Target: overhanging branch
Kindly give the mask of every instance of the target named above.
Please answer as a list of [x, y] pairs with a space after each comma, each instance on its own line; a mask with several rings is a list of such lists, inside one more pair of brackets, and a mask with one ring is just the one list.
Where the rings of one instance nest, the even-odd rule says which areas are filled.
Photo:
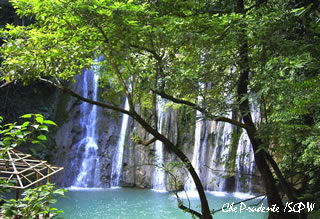
[[109, 104], [104, 103], [97, 101], [92, 100], [84, 97], [80, 95], [65, 87], [60, 83], [57, 84], [47, 79], [41, 78], [38, 79], [42, 81], [43, 81], [52, 85], [60, 89], [62, 92], [67, 93], [74, 97], [85, 102], [99, 106], [105, 108], [113, 110], [129, 115], [131, 115], [130, 112], [119, 107]]
[[177, 98], [167, 94], [163, 91], [152, 90], [152, 91], [160, 96], [165, 99], [167, 99], [175, 103], [186, 105], [191, 107], [206, 115], [207, 118], [217, 121], [230, 123], [230, 124], [243, 128], [247, 130], [250, 129], [250, 126], [244, 124], [236, 120], [231, 119], [226, 117], [213, 115], [203, 108], [194, 103], [193, 103], [189, 101]]
[[200, 108], [197, 105], [189, 101], [184, 100], [176, 98], [172, 96], [167, 94], [163, 91], [152, 90], [152, 91], [160, 96], [165, 99], [171, 100], [172, 102], [181, 104], [193, 107], [194, 108]]

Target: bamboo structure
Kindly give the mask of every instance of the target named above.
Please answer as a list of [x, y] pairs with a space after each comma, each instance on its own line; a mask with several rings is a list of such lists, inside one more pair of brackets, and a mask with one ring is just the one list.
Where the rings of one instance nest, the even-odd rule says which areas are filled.
[[33, 157], [31, 155], [20, 152], [12, 148], [7, 149], [0, 149], [0, 150], [6, 150], [3, 157], [0, 160], [0, 178], [5, 179], [7, 183], [10, 183], [6, 187], [18, 189], [24, 189], [28, 188], [33, 185], [39, 186], [41, 181], [47, 179], [47, 182], [49, 182], [51, 176], [57, 173], [63, 169], [63, 167], [59, 167], [51, 165], [45, 161], [40, 160]]

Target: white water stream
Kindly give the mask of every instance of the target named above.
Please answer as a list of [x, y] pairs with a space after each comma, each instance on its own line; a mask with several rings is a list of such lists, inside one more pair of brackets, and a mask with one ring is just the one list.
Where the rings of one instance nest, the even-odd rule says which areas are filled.
[[[166, 179], [165, 172], [162, 167], [163, 167], [164, 159], [163, 143], [161, 141], [157, 140], [155, 143], [155, 160], [154, 164], [157, 166], [154, 169], [152, 177], [152, 189], [156, 191], [162, 192], [166, 192]], [[161, 133], [164, 118], [165, 112], [163, 112], [163, 102], [162, 104], [161, 102], [157, 104], [158, 116], [158, 132]]]
[[[120, 178], [122, 169], [123, 155], [125, 144], [126, 133], [128, 124], [128, 120], [129, 116], [127, 114], [123, 114], [121, 128], [119, 140], [117, 146], [115, 153], [113, 157], [112, 163], [112, 167], [110, 183], [110, 187], [118, 187], [120, 183]], [[129, 103], [127, 98], [126, 97], [125, 104], [125, 110], [129, 110]]]
[[[202, 121], [196, 121], [195, 134], [194, 151], [193, 149], [192, 163], [191, 163], [198, 175], [199, 175], [200, 171], [200, 167], [201, 143], [201, 137]], [[188, 174], [188, 178], [185, 184], [184, 189], [187, 191], [194, 191], [196, 190], [196, 186], [190, 174]], [[196, 114], [196, 118], [198, 118], [201, 116], [201, 112], [197, 111]]]
[[[100, 176], [100, 163], [98, 153], [97, 135], [96, 131], [97, 115], [97, 106], [83, 102], [80, 106], [80, 114], [81, 112], [80, 124], [84, 134], [82, 139], [76, 144], [77, 154], [81, 154], [84, 146], [84, 153], [80, 168], [79, 174], [75, 179], [72, 186], [75, 187], [85, 188], [90, 187], [101, 187]], [[95, 73], [98, 69], [95, 65], [92, 70], [87, 70], [82, 74], [83, 80], [83, 91], [82, 95], [87, 98], [94, 100], [97, 100], [98, 82], [99, 76]]]

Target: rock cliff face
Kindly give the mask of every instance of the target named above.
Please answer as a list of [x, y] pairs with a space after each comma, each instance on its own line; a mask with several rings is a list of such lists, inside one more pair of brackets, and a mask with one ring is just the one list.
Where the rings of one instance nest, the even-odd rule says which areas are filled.
[[[55, 136], [56, 147], [52, 155], [52, 162], [59, 166], [62, 166], [66, 169], [56, 177], [56, 181], [59, 185], [67, 187], [71, 186], [74, 180], [79, 173], [79, 169], [83, 158], [81, 153], [77, 153], [75, 146], [81, 139], [83, 137], [83, 133], [81, 133], [80, 115], [80, 106], [81, 102], [72, 97], [62, 95], [58, 104], [58, 108], [56, 118], [57, 123], [59, 124], [59, 128]], [[96, 129], [98, 137], [98, 144], [99, 148], [98, 153], [101, 163], [101, 179], [93, 179], [96, 180], [100, 180], [103, 187], [108, 187], [110, 176], [112, 159], [119, 136], [121, 121], [121, 115], [118, 113], [97, 107], [97, 125]], [[78, 93], [81, 93], [81, 78], [77, 77], [77, 83], [73, 85], [73, 90]], [[82, 145], [84, 152], [84, 144], [83, 147]]]
[[[234, 127], [229, 128], [229, 133], [222, 133], [226, 131], [226, 124], [218, 124], [212, 121], [201, 121], [200, 143], [199, 156], [199, 174], [205, 188], [209, 190], [228, 191], [239, 191], [239, 186], [237, 173], [237, 163], [239, 139], [242, 131]], [[57, 121], [60, 125], [55, 137], [56, 144], [56, 148], [53, 152], [54, 164], [65, 167], [65, 171], [56, 178], [58, 184], [66, 187], [71, 186], [73, 181], [79, 173], [79, 167], [81, 166], [82, 154], [77, 154], [74, 145], [81, 139], [80, 116], [80, 102], [72, 97], [61, 96], [57, 112]], [[120, 179], [120, 186], [146, 188], [151, 188], [154, 166], [154, 160], [155, 152], [154, 145], [145, 146], [137, 144], [131, 141], [131, 134], [139, 135], [143, 139], [149, 139], [152, 137], [136, 122], [129, 118], [124, 148], [123, 156], [122, 173]], [[118, 113], [104, 109], [98, 108], [98, 117], [97, 124], [98, 140], [100, 163], [100, 179], [92, 179], [101, 181], [103, 187], [109, 187], [112, 163], [120, 133], [122, 115]], [[192, 160], [194, 153], [195, 130], [196, 126], [195, 119], [195, 112], [183, 108], [176, 110], [169, 109], [163, 118], [163, 123], [161, 132], [177, 145]], [[181, 166], [181, 161], [177, 159], [173, 153], [164, 148], [164, 158], [166, 169], [170, 170], [171, 174], [166, 174], [166, 190], [172, 190], [183, 189], [188, 177], [187, 173]], [[262, 188], [251, 185], [260, 184], [259, 177], [250, 177], [249, 182], [242, 185], [241, 192], [258, 191]], [[79, 76], [73, 90], [81, 94], [81, 78]], [[123, 97], [118, 97], [120, 102], [124, 102]], [[254, 175], [258, 175], [257, 171], [253, 171]], [[226, 157], [221, 161], [219, 157]], [[226, 141], [226, 137], [231, 140]]]

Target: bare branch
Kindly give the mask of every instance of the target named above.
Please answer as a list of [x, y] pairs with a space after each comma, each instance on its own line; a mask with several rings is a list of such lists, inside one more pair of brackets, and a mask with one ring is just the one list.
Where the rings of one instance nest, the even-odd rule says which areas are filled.
[[183, 201], [180, 198], [178, 194], [178, 179], [177, 181], [176, 176], [169, 171], [165, 169], [165, 171], [168, 175], [172, 177], [174, 182], [174, 189], [175, 187], [174, 193], [177, 199], [178, 203], [178, 207], [184, 211], [196, 216], [200, 218], [202, 217], [202, 214], [190, 208], [190, 201], [186, 193], [187, 200], [188, 198], [189, 207], [185, 207], [187, 206], [183, 205]]

